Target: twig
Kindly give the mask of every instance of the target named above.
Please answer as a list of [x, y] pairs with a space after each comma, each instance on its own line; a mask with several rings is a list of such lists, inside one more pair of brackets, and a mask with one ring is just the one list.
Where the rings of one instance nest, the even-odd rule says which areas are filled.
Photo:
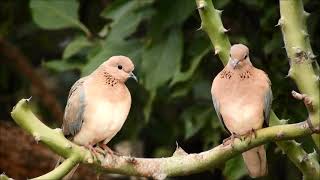
[[[313, 132], [308, 127], [306, 122], [303, 122], [295, 124], [275, 126], [258, 130], [256, 138], [242, 141], [238, 139], [235, 140], [233, 146], [229, 145], [220, 145], [210, 150], [196, 154], [191, 154], [179, 153], [172, 157], [160, 158], [136, 158], [127, 156], [107, 155], [105, 156], [101, 155], [96, 159], [92, 158], [90, 151], [71, 142], [65, 138], [59, 129], [51, 129], [37, 119], [30, 109], [26, 99], [20, 100], [11, 113], [12, 117], [16, 122], [20, 126], [35, 137], [49, 148], [59, 155], [67, 159], [76, 156], [72, 164], [82, 163], [91, 164], [97, 167], [102, 167], [107, 172], [129, 175], [151, 177], [157, 179], [163, 179], [166, 177], [188, 175], [208, 170], [242, 152], [270, 141], [276, 141], [292, 139], [309, 135]], [[312, 160], [315, 159], [311, 157], [304, 161], [312, 163], [313, 175], [319, 176], [319, 162]], [[70, 164], [63, 168], [64, 173], [71, 168]], [[56, 172], [59, 170], [53, 170]]]

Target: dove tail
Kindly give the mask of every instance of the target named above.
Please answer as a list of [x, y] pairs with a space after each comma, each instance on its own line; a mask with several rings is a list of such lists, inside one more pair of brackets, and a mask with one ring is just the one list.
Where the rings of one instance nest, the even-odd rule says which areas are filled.
[[[69, 173], [62, 178], [62, 180], [70, 180], [77, 169], [79, 165], [78, 163], [77, 165], [75, 165]], [[55, 166], [55, 168], [59, 166], [64, 160], [64, 158], [60, 157], [57, 162]]]
[[249, 150], [243, 153], [242, 154], [244, 161], [248, 170], [250, 177], [254, 178], [263, 176], [267, 175], [268, 171], [266, 155], [266, 153], [263, 145]]

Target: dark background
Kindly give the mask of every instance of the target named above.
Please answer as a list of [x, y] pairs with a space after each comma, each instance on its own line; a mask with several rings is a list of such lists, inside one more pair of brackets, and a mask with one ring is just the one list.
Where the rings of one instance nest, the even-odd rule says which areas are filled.
[[[0, 6], [0, 131], [0, 171], [14, 178], [23, 179], [38, 176], [47, 172], [54, 167], [57, 156], [42, 145], [35, 143], [32, 137], [16, 126], [10, 116], [11, 109], [20, 99], [32, 96], [32, 109], [37, 116], [50, 127], [60, 127], [68, 92], [73, 83], [80, 77], [88, 74], [112, 55], [127, 55], [134, 61], [139, 82], [129, 81], [127, 83], [132, 95], [133, 102], [129, 116], [123, 128], [109, 144], [114, 149], [142, 157], [161, 157], [173, 155], [177, 143], [190, 154], [207, 150], [221, 143], [228, 135], [219, 123], [212, 105], [210, 90], [212, 80], [223, 67], [217, 56], [213, 53], [211, 44], [205, 32], [198, 30], [201, 22], [196, 7], [195, 1], [189, 0], [92, 0], [72, 0], [68, 1], [56, 0], [47, 1], [43, 0], [0, 0]], [[270, 76], [274, 96], [273, 109], [279, 117], [293, 123], [305, 120], [307, 115], [304, 105], [291, 97], [291, 90], [298, 90], [292, 79], [286, 77], [289, 67], [280, 29], [275, 26], [279, 18], [279, 5], [277, 0], [214, 0], [215, 8], [223, 10], [222, 18], [225, 28], [230, 29], [228, 33], [231, 43], [244, 43], [249, 47], [251, 60], [255, 66], [265, 71]], [[267, 148], [269, 175], [260, 179], [302, 179], [300, 172], [273, 143], [268, 143]], [[208, 172], [174, 179], [249, 179], [240, 155]], [[319, 55], [320, 41], [320, 1], [304, 0], [305, 10], [311, 13], [307, 23], [314, 54]], [[89, 179], [96, 176], [92, 168], [80, 167], [73, 179]], [[313, 142], [308, 138], [298, 139], [307, 152], [312, 152]], [[122, 176], [103, 175], [102, 179], [128, 179]]]

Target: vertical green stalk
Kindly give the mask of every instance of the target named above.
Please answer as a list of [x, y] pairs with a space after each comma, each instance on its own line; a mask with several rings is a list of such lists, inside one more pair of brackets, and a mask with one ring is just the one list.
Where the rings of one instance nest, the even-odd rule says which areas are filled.
[[[306, 21], [309, 13], [305, 12], [303, 8], [303, 4], [301, 0], [280, 0], [280, 11], [281, 17], [278, 24], [281, 26], [283, 37], [287, 54], [290, 60], [290, 69], [288, 74], [296, 83], [301, 93], [305, 94], [309, 97], [312, 102], [312, 108], [308, 108], [309, 117], [314, 127], [320, 127], [320, 109], [319, 102], [320, 98], [319, 93], [319, 80], [314, 71], [312, 64], [314, 60], [314, 55], [310, 43], [309, 35], [307, 30]], [[320, 150], [320, 138], [319, 134], [311, 135], [316, 145]]]
[[221, 18], [222, 11], [220, 10], [215, 9], [213, 5], [211, 0], [196, 0], [197, 5], [202, 22], [200, 28], [207, 32], [208, 35], [213, 45], [215, 50], [215, 54], [218, 54], [223, 64], [225, 65], [228, 63], [229, 57], [229, 52], [231, 45], [227, 35], [226, 36], [227, 29], [225, 29], [222, 23]]

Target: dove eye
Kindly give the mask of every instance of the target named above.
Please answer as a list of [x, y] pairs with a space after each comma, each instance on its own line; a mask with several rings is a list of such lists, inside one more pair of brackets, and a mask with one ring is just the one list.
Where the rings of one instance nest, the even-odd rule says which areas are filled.
[[247, 59], [247, 55], [245, 55], [244, 59]]
[[120, 65], [118, 65], [118, 69], [121, 70], [122, 68], [122, 66]]

